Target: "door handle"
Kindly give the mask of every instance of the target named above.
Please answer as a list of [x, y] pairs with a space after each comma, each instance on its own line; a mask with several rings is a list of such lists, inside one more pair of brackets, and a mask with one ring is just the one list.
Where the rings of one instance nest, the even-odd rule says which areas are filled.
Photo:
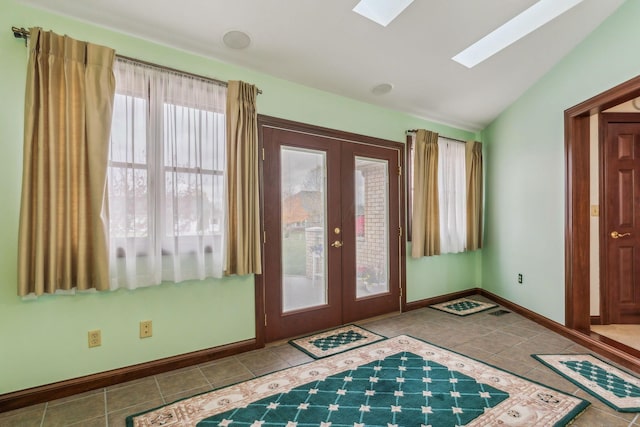
[[630, 236], [632, 234], [630, 233], [622, 233], [622, 234], [617, 231], [614, 231], [610, 233], [610, 236], [615, 239], [622, 237]]
[[339, 248], [343, 246], [343, 242], [341, 241], [335, 240], [337, 241], [334, 241], [331, 245], [332, 247]]

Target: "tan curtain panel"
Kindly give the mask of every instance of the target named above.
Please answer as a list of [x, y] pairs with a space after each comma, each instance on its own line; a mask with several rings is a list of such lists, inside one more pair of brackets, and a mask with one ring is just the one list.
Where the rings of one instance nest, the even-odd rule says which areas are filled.
[[226, 146], [227, 162], [227, 199], [228, 207], [226, 257], [225, 264], [225, 275], [261, 273], [261, 250], [259, 198], [258, 153], [257, 112], [256, 107], [257, 87], [246, 83], [237, 81], [229, 81], [227, 94], [226, 123], [227, 142]]
[[482, 184], [483, 171], [482, 144], [474, 141], [468, 141], [466, 144], [466, 169], [467, 191], [467, 250], [474, 250], [482, 248], [483, 199], [483, 182]]
[[414, 181], [412, 218], [412, 257], [416, 258], [440, 254], [440, 231], [438, 191], [438, 133], [419, 129], [416, 134], [414, 146], [414, 163], [413, 167]]
[[108, 149], [115, 84], [112, 68], [115, 52], [111, 49], [32, 28], [29, 49], [25, 103], [24, 150], [23, 177], [18, 249], [18, 295], [51, 293], [61, 290], [109, 289], [107, 238], [107, 221], [103, 208], [105, 202]]

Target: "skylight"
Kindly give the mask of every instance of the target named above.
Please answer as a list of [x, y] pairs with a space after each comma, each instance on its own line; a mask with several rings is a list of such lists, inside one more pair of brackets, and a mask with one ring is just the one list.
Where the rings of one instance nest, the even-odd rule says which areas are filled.
[[354, 7], [353, 11], [385, 27], [392, 21], [415, 0], [362, 0]]
[[473, 67], [557, 17], [583, 1], [584, 0], [540, 0], [529, 8], [461, 52], [451, 59], [469, 68]]

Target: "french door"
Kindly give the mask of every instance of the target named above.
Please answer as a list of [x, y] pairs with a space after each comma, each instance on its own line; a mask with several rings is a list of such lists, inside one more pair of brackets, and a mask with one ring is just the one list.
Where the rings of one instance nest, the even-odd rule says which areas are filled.
[[400, 251], [401, 247], [399, 162], [402, 157], [401, 149], [345, 140], [283, 128], [261, 126], [263, 157], [264, 264], [263, 279], [266, 321], [265, 337], [267, 342], [315, 331], [400, 309]]

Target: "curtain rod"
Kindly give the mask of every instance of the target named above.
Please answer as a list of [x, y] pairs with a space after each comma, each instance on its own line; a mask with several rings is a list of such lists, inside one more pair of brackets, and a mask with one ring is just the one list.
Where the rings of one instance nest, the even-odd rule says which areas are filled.
[[[449, 140], [458, 142], [462, 143], [466, 143], [467, 142], [459, 139], [439, 135], [440, 138], [448, 139]], [[419, 130], [417, 129], [409, 129], [404, 132], [407, 134], [411, 133], [415, 133]]]
[[[210, 77], [200, 75], [153, 63], [117, 54], [116, 53], [116, 57], [123, 59], [132, 61], [140, 63], [149, 66], [168, 71], [184, 74], [192, 77], [209, 80], [217, 83], [224, 86], [228, 86], [228, 82], [217, 79]], [[26, 46], [27, 41], [30, 36], [30, 31], [24, 28], [18, 28], [12, 25], [11, 29], [13, 33], [15, 38], [24, 39]], [[257, 92], [258, 94], [262, 94], [262, 90], [258, 89]]]

